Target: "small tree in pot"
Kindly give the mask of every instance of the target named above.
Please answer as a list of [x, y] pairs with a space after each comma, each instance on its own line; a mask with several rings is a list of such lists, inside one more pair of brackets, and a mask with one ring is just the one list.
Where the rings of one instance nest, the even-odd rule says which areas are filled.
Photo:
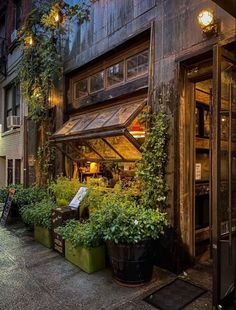
[[146, 209], [139, 205], [135, 198], [129, 195], [113, 194], [108, 194], [103, 201], [103, 206], [98, 210], [93, 212], [90, 219], [91, 223], [96, 227], [96, 231], [102, 233], [102, 237], [107, 243], [108, 251], [113, 271], [113, 276], [117, 281], [127, 285], [139, 285], [151, 280], [153, 269], [153, 252], [152, 241], [158, 238], [163, 232], [164, 227], [167, 225], [166, 215], [158, 209]]

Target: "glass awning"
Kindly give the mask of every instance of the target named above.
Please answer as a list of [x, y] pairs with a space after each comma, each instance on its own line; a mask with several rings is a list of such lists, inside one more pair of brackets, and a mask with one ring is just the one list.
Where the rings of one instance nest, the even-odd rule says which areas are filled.
[[[60, 149], [73, 160], [78, 161], [104, 161], [108, 160], [121, 161], [136, 161], [141, 159], [140, 146], [140, 142], [145, 133], [144, 129], [140, 126], [136, 126], [138, 122], [137, 118], [138, 114], [142, 111], [145, 105], [145, 100], [139, 101], [131, 102], [102, 108], [87, 112], [84, 112], [71, 117], [57, 132], [52, 135], [51, 141], [55, 143], [57, 147], [60, 143], [64, 145]], [[137, 139], [140, 135], [140, 140]]]

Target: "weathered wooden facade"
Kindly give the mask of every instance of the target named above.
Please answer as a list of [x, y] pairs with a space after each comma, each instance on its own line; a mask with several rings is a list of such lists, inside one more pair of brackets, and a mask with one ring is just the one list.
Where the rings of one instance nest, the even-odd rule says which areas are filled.
[[[75, 23], [65, 48], [66, 54], [64, 73], [63, 89], [57, 97], [57, 128], [69, 119], [63, 130], [67, 130], [71, 123], [83, 114], [86, 119], [91, 111], [106, 112], [106, 108], [129, 102], [131, 106], [137, 100], [148, 100], [154, 110], [158, 102], [150, 101], [155, 90], [162, 90], [170, 123], [169, 132], [170, 136], [167, 180], [169, 186], [168, 211], [170, 222], [176, 235], [165, 250], [169, 260], [176, 259], [168, 264], [177, 272], [183, 268], [189, 258], [199, 259], [207, 248], [209, 257], [213, 259], [214, 273], [214, 301], [215, 307], [227, 295], [232, 284], [232, 275], [235, 271], [235, 264], [230, 263], [230, 258], [235, 261], [235, 240], [233, 234], [235, 230], [235, 154], [235, 122], [234, 118], [236, 81], [235, 76], [236, 27], [234, 5], [234, 1], [229, 1], [229, 5], [225, 6], [224, 1], [196, 0], [127, 0], [99, 0], [92, 5], [90, 21], [78, 27]], [[204, 33], [198, 22], [197, 16], [203, 10], [209, 10], [216, 20], [213, 33]], [[148, 51], [148, 69], [143, 69], [145, 51]], [[221, 124], [224, 112], [228, 125], [226, 132]], [[111, 73], [116, 76], [112, 83], [110, 78]], [[68, 137], [59, 141], [67, 144]], [[231, 253], [223, 258], [222, 252]], [[226, 184], [226, 191], [222, 186], [222, 182]], [[228, 172], [223, 176], [222, 169]], [[136, 75], [135, 70], [142, 73]], [[223, 274], [228, 274], [225, 280]], [[115, 64], [117, 72], [114, 74]]]

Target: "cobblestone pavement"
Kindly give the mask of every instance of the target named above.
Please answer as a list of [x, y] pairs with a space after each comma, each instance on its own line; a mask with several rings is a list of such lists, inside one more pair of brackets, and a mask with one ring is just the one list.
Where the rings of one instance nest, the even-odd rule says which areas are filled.
[[[156, 309], [143, 301], [143, 298], [154, 292], [157, 288], [173, 280], [177, 276], [156, 268], [153, 279], [148, 285], [137, 288], [129, 288], [118, 286], [112, 279], [110, 268], [89, 275], [81, 271], [80, 269], [68, 262], [55, 252], [44, 247], [33, 241], [32, 233], [21, 224], [17, 225], [10, 225], [7, 229], [0, 226], [0, 310], [16, 310], [20, 309], [29, 310], [66, 309], [97, 310], [101, 309], [150, 310]], [[204, 274], [205, 270], [188, 270], [188, 275], [185, 276], [210, 289], [209, 278], [209, 274]], [[209, 291], [192, 304], [185, 309], [211, 309], [210, 299], [212, 294]]]

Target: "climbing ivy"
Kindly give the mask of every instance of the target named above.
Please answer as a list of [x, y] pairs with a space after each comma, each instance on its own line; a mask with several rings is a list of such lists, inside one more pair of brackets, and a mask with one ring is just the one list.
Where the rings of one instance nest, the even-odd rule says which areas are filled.
[[155, 113], [145, 113], [140, 121], [148, 122], [148, 130], [146, 139], [142, 147], [142, 157], [137, 171], [137, 175], [140, 182], [141, 193], [140, 197], [140, 201], [143, 206], [149, 208], [155, 208], [164, 206], [167, 198], [168, 188], [165, 177], [166, 175], [166, 170], [168, 155], [167, 151], [168, 143], [168, 121], [166, 113], [166, 108], [163, 101], [162, 94], [158, 93], [155, 100], [159, 104]]
[[62, 1], [55, 0], [53, 1], [37, 1], [35, 4], [36, 7], [27, 15], [21, 28], [18, 33], [18, 39], [22, 52], [21, 61], [19, 67], [19, 72], [18, 76], [21, 84], [21, 90], [29, 109], [29, 117], [33, 120], [37, 122], [47, 119], [47, 111], [50, 104], [49, 100], [50, 94], [54, 86], [54, 83], [57, 79], [62, 77], [62, 67], [63, 63], [62, 52], [62, 42], [69, 30], [68, 21], [74, 18], [80, 23], [88, 19], [89, 15], [89, 6], [82, 3], [71, 6]]
[[54, 0], [49, 1], [41, 0], [34, 0], [34, 8], [25, 18], [22, 26], [18, 32], [18, 40], [22, 53], [21, 60], [19, 66], [18, 80], [21, 86], [21, 91], [25, 101], [28, 106], [28, 117], [37, 123], [39, 132], [38, 151], [38, 171], [41, 176], [39, 183], [44, 183], [43, 178], [47, 179], [54, 156], [54, 151], [51, 147], [48, 140], [49, 136], [48, 134], [52, 129], [51, 121], [49, 117], [50, 100], [50, 96], [55, 86], [55, 82], [62, 78], [63, 70], [63, 42], [66, 38], [67, 33], [70, 31], [69, 26], [69, 21], [76, 19], [79, 25], [89, 19], [89, 14], [90, 6], [82, 2], [72, 6], [64, 1]]

